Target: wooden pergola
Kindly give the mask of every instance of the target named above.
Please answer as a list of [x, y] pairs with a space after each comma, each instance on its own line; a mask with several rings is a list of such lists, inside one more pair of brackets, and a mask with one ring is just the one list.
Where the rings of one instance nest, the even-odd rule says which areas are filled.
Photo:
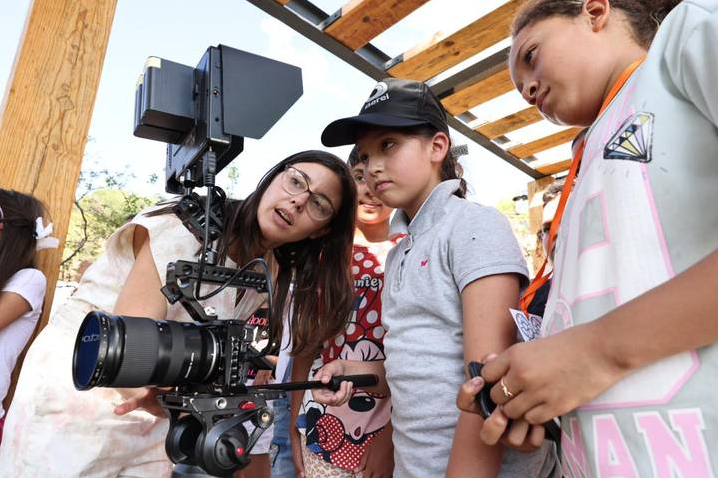
[[[556, 161], [537, 160], [536, 154], [572, 141], [580, 129], [568, 128], [537, 138], [525, 144], [512, 144], [506, 135], [527, 126], [546, 122], [535, 107], [523, 107], [501, 118], [483, 122], [471, 111], [503, 95], [520, 96], [512, 84], [506, 64], [508, 47], [490, 54], [495, 48], [509, 38], [511, 21], [524, 0], [508, 0], [497, 8], [451, 34], [434, 33], [429, 42], [418, 45], [398, 55], [391, 56], [372, 45], [371, 41], [432, 0], [352, 0], [332, 15], [325, 13], [309, 0], [247, 0], [253, 4], [376, 80], [388, 77], [406, 78], [426, 82], [442, 101], [448, 113], [452, 115], [450, 125], [456, 130], [535, 179], [539, 179], [568, 169], [571, 159], [566, 157]], [[470, 64], [456, 72], [456, 67], [466, 62]]]
[[[52, 303], [85, 145], [117, 0], [33, 0], [0, 114], [0, 187], [33, 194], [47, 204], [60, 242], [60, 248], [41, 253], [39, 266], [49, 280], [45, 304]], [[450, 126], [535, 179], [529, 186], [529, 200], [552, 180], [550, 176], [567, 169], [569, 159], [547, 162], [536, 159], [535, 154], [570, 141], [577, 131], [570, 128], [530, 142], [505, 148], [507, 133], [543, 121], [535, 108], [525, 108], [497, 120], [480, 125], [470, 110], [513, 90], [506, 67], [507, 49], [488, 55], [459, 72], [444, 74], [451, 68], [483, 52], [509, 36], [509, 22], [522, 0], [511, 0], [453, 34], [433, 37], [431, 41], [392, 58], [372, 45], [370, 41], [430, 0], [353, 0], [331, 16], [306, 0], [247, 0], [377, 80], [389, 76], [409, 78], [426, 81], [442, 100], [450, 114]], [[530, 211], [531, 228], [536, 231], [540, 224], [540, 208], [532, 207]], [[35, 335], [46, 325], [50, 308], [46, 306]], [[5, 403], [13, 396], [11, 388]]]
[[[377, 81], [387, 77], [405, 78], [426, 82], [440, 99], [450, 115], [449, 126], [534, 179], [527, 187], [529, 208], [529, 233], [534, 234], [541, 228], [543, 206], [540, 193], [554, 180], [553, 176], [565, 172], [571, 163], [569, 146], [581, 128], [536, 128], [540, 131], [553, 130], [524, 144], [511, 141], [507, 134], [535, 125], [549, 126], [536, 107], [521, 106], [500, 118], [483, 121], [471, 111], [501, 97], [521, 98], [511, 81], [507, 65], [509, 47], [499, 48], [509, 40], [511, 22], [524, 0], [503, 0], [500, 6], [450, 34], [426, 32], [430, 40], [393, 56], [382, 51], [370, 42], [432, 0], [351, 0], [339, 10], [331, 14], [326, 13], [309, 0], [246, 0]], [[566, 155], [557, 160], [539, 159], [535, 155], [563, 145]], [[532, 253], [534, 271], [539, 268], [543, 260], [542, 249], [537, 247]], [[522, 101], [506, 101], [510, 104], [526, 104]]]

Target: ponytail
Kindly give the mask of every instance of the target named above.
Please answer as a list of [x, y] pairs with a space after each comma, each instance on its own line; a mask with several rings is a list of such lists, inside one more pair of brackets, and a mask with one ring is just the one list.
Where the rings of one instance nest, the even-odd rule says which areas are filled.
[[[615, 9], [621, 10], [631, 28], [631, 32], [636, 42], [644, 48], [648, 49], [661, 23], [672, 9], [679, 4], [682, 0], [612, 0], [609, 5]], [[518, 12], [512, 24], [512, 37], [516, 37], [523, 28], [538, 21], [556, 16], [577, 17], [583, 10], [584, 0], [530, 0]]]
[[460, 179], [460, 186], [454, 194], [461, 198], [466, 198], [467, 184], [463, 177], [463, 167], [459, 162], [457, 156], [452, 148], [450, 146], [444, 159], [441, 164], [440, 172], [442, 181], [454, 179]]

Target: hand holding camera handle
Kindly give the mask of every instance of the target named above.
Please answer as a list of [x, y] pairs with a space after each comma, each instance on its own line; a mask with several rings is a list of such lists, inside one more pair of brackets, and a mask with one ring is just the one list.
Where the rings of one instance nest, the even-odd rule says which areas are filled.
[[[485, 419], [496, 409], [496, 405], [490, 397], [490, 391], [494, 384], [486, 382], [484, 386], [475, 397], [475, 401], [479, 409], [480, 415]], [[560, 444], [561, 433], [559, 425], [552, 419], [543, 424], [546, 431], [546, 438]], [[484, 364], [473, 361], [468, 364], [468, 368], [471, 379], [472, 378], [481, 376], [481, 370]], [[511, 424], [510, 420], [507, 427]]]
[[248, 387], [249, 390], [273, 390], [271, 389], [286, 391], [302, 390], [322, 388], [327, 388], [333, 391], [338, 391], [342, 382], [347, 381], [352, 382], [355, 388], [362, 388], [378, 385], [378, 376], [373, 374], [360, 374], [356, 375], [335, 376], [331, 378], [330, 382], [326, 384], [319, 381], [294, 382], [284, 383], [270, 384], [254, 387]]

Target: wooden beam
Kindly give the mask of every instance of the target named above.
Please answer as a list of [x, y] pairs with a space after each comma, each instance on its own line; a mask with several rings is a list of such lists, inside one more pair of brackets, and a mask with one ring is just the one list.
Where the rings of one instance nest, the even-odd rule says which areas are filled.
[[553, 182], [553, 178], [549, 176], [528, 183], [527, 187], [527, 191], [529, 211], [529, 235], [536, 239], [532, 250], [528, 251], [531, 257], [531, 263], [533, 271], [532, 275], [536, 274], [542, 265], [545, 258], [541, 242], [538, 238], [537, 233], [542, 226], [543, 218], [543, 203], [542, 196], [545, 189]]
[[403, 54], [403, 61], [389, 69], [390, 76], [425, 81], [480, 52], [506, 38], [510, 35], [510, 24], [516, 12], [524, 0], [510, 0], [510, 1], [458, 31], [448, 36], [442, 35], [433, 38], [430, 44], [417, 46]]
[[353, 0], [341, 8], [341, 16], [323, 31], [352, 50], [355, 51], [364, 46], [374, 38], [430, 0]]
[[572, 160], [571, 158], [542, 164], [532, 163], [532, 165], [536, 170], [545, 175], [551, 175], [559, 173], [568, 170], [570, 167]]
[[[85, 145], [117, 0], [34, 0], [25, 27], [0, 116], [0, 187], [32, 194], [46, 203], [54, 225], [54, 235], [60, 239], [60, 248], [40, 253], [38, 266], [47, 278], [47, 290], [43, 312], [34, 336], [43, 328], [47, 321], [59, 271], [59, 264], [66, 237]], [[14, 384], [22, 361], [21, 357], [13, 375], [13, 384], [5, 401], [7, 409], [14, 390]]]
[[508, 69], [505, 68], [443, 99], [442, 102], [447, 111], [455, 116], [461, 114], [478, 105], [513, 90], [514, 86], [509, 75]]
[[494, 139], [507, 133], [535, 123], [543, 119], [537, 108], [533, 106], [512, 114], [493, 122], [484, 124], [474, 129], [478, 132], [490, 139]]
[[539, 139], [530, 143], [516, 146], [508, 149], [508, 152], [519, 158], [526, 158], [534, 154], [568, 142], [572, 141], [583, 128], [570, 128], [559, 132]]

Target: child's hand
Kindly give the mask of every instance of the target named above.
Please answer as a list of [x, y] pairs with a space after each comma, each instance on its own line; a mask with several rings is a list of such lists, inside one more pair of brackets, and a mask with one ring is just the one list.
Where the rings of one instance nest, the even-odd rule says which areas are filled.
[[463, 384], [456, 398], [456, 404], [459, 409], [470, 413], [481, 414], [475, 399], [475, 397], [483, 387], [485, 383], [482, 377], [474, 377]]
[[608, 339], [593, 331], [589, 324], [574, 327], [550, 337], [514, 345], [483, 366], [482, 375], [487, 382], [496, 384], [491, 389], [491, 399], [503, 409], [504, 415], [512, 419], [525, 418], [528, 423], [536, 425], [568, 412], [588, 402], [604, 391], [628, 373], [628, 369], [621, 369], [609, 360], [601, 344]]
[[507, 431], [507, 426], [509, 419], [498, 406], [494, 411], [485, 421], [480, 433], [480, 437], [487, 445], [494, 445], [500, 442], [505, 446], [513, 448], [525, 453], [535, 450], [542, 445], [545, 437], [545, 429], [543, 425], [531, 425], [524, 419], [513, 419]]
[[[484, 422], [480, 435], [482, 441], [489, 445], [494, 445], [500, 441], [505, 445], [523, 452], [533, 451], [541, 445], [544, 439], [545, 431], [543, 425], [530, 425], [523, 419], [513, 420], [507, 431], [508, 418], [498, 407]], [[469, 413], [480, 414], [475, 398], [484, 385], [484, 380], [480, 377], [474, 377], [462, 385], [456, 400], [458, 408]]]
[[303, 459], [301, 433], [293, 424], [290, 427], [290, 443], [292, 455], [292, 460], [294, 465], [296, 478], [305, 478]]
[[119, 393], [127, 400], [114, 408], [115, 415], [124, 415], [136, 409], [143, 409], [155, 416], [162, 418], [167, 418], [167, 414], [160, 404], [157, 398], [158, 394], [171, 390], [171, 388], [143, 387], [144, 388], [124, 389], [118, 389]]
[[[334, 392], [327, 388], [317, 389], [313, 389], [312, 393], [314, 400], [320, 403], [332, 406], [339, 406], [347, 402], [351, 397], [353, 393], [353, 386], [352, 382], [341, 382], [339, 391]], [[329, 383], [332, 377], [340, 375], [346, 375], [346, 368], [343, 360], [334, 360], [317, 371], [314, 376], [314, 380], [318, 380], [325, 384]]]
[[257, 386], [264, 385], [270, 383], [272, 376], [272, 370], [260, 369], [262, 370], [258, 370], [252, 383], [253, 386]]

